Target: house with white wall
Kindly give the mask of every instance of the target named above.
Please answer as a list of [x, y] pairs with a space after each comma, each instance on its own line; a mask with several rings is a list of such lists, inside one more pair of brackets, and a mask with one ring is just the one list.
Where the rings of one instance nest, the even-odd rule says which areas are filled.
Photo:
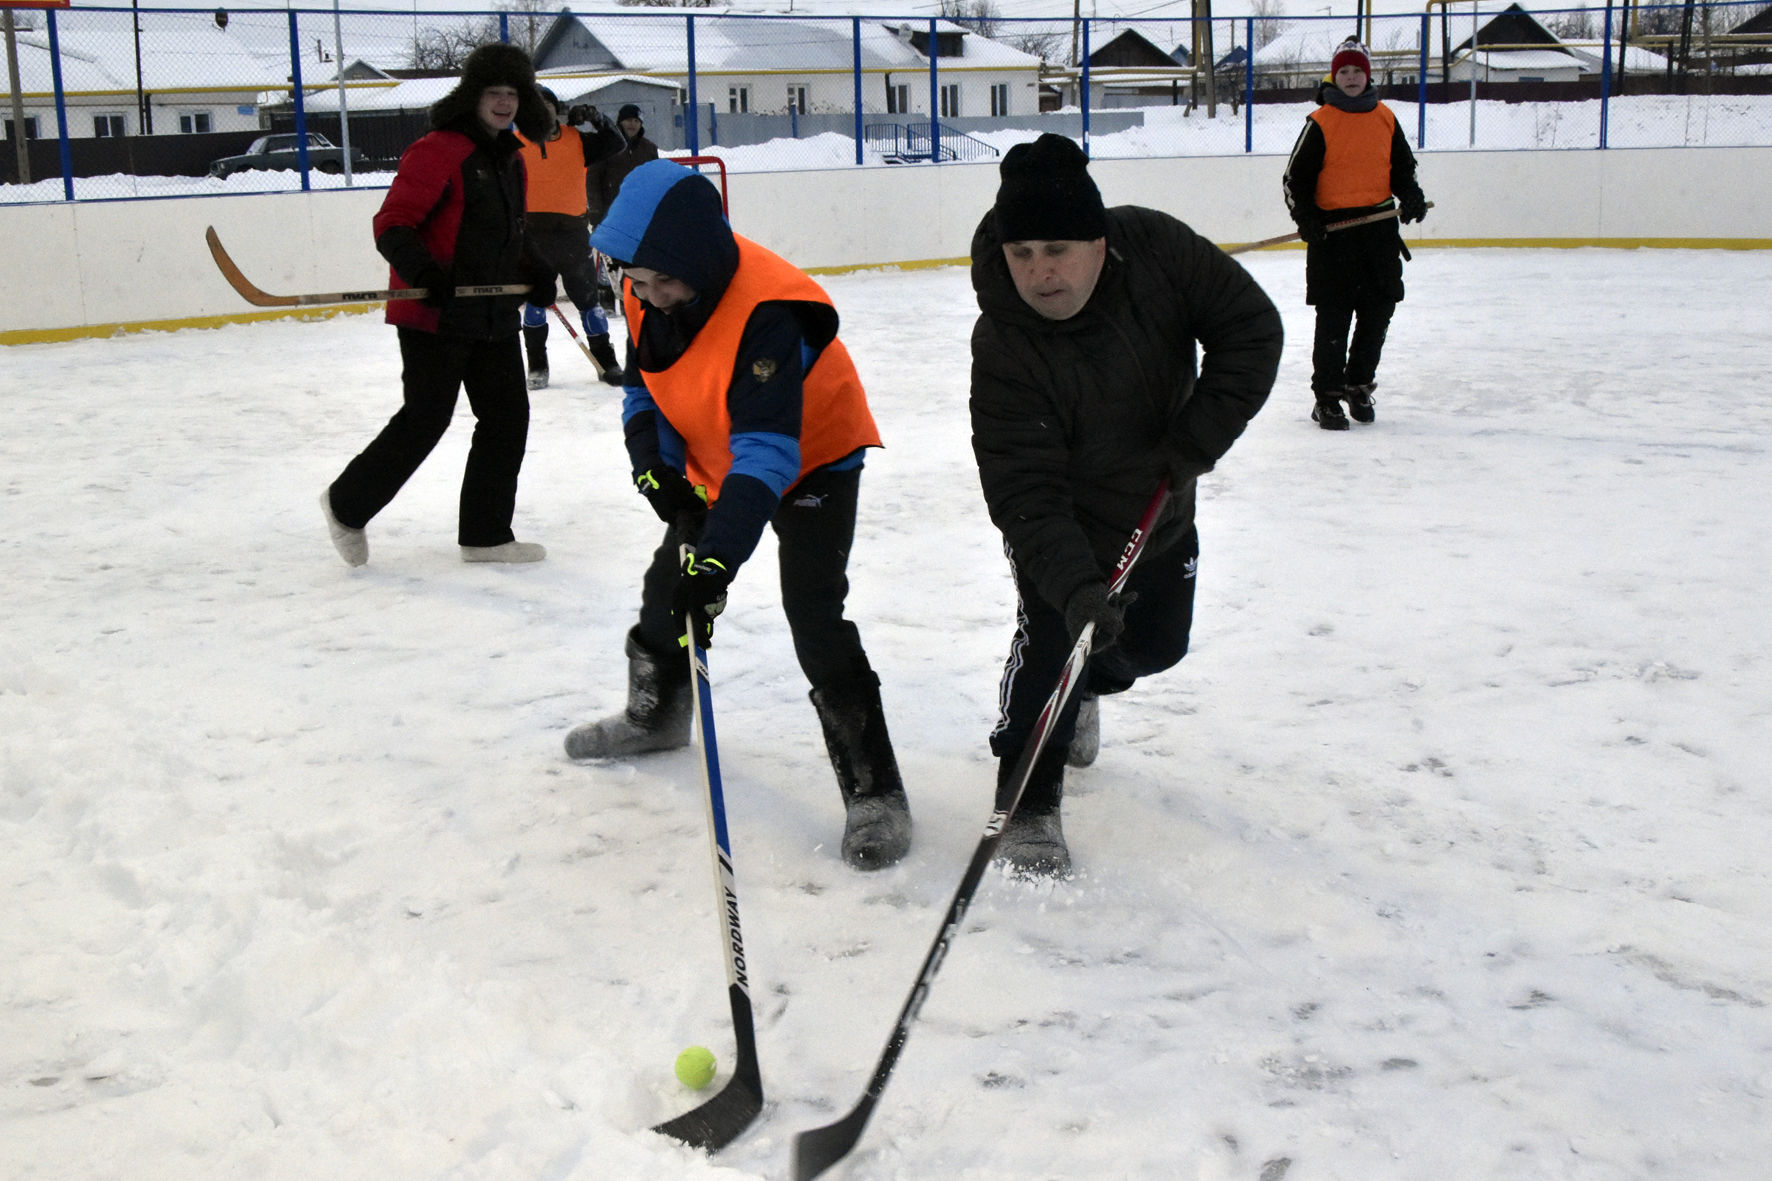
[[933, 44], [930, 23], [840, 18], [749, 17], [697, 9], [669, 17], [562, 13], [537, 43], [534, 55], [538, 71], [554, 77], [605, 74], [639, 74], [673, 81], [687, 102], [691, 58], [688, 17], [694, 16], [693, 63], [697, 102], [725, 114], [830, 114], [854, 111], [857, 60], [862, 81], [861, 110], [869, 115], [930, 115], [930, 53], [935, 59], [938, 115], [943, 118], [1035, 113], [1038, 109], [1040, 58], [987, 39], [962, 25], [935, 21]]
[[[259, 127], [258, 109], [261, 93], [285, 86], [286, 72], [272, 69], [220, 26], [212, 13], [141, 13], [134, 27], [130, 11], [59, 11], [55, 17], [69, 138], [81, 138], [254, 130]], [[54, 138], [58, 133], [47, 19], [44, 11], [18, 10], [13, 13], [27, 138]], [[10, 127], [11, 112], [3, 114]]]

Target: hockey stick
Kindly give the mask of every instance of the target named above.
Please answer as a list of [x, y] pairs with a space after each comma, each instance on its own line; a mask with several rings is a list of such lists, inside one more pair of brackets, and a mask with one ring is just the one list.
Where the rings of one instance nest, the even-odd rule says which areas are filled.
[[[550, 309], [561, 322], [583, 354], [596, 366], [597, 363], [578, 333], [560, 310], [556, 304], [549, 304]], [[601, 365], [597, 366], [601, 370]]]
[[[370, 290], [294, 295], [276, 295], [265, 292], [247, 279], [225, 250], [214, 228], [207, 226], [205, 236], [214, 261], [230, 286], [248, 302], [259, 307], [289, 307], [349, 303], [423, 299], [429, 293], [427, 288], [408, 288], [388, 290]], [[523, 294], [531, 290], [527, 284], [458, 286], [454, 293], [459, 297]]]
[[[1334, 223], [1328, 224], [1324, 230], [1331, 232], [1398, 217], [1399, 209], [1392, 209]], [[1274, 237], [1234, 247], [1225, 251], [1229, 256], [1253, 251], [1272, 246], [1300, 240], [1300, 233], [1295, 232]], [[1434, 203], [1428, 200], [1424, 207], [1430, 209], [1434, 207]]]
[[[1093, 638], [1094, 624], [1084, 625], [1052, 693], [1045, 704], [1009, 780], [997, 794], [993, 812], [951, 902], [939, 933], [930, 949], [860, 1100], [848, 1114], [835, 1122], [797, 1135], [794, 1144], [793, 1181], [810, 1181], [844, 1157], [855, 1145], [882, 1093], [909, 1034], [910, 1029], [971, 900], [1033, 772], [1034, 766], [1087, 662]], [[1169, 480], [1163, 479], [1117, 561], [1109, 594], [1120, 591], [1141, 553], [1169, 497]]]
[[711, 687], [705, 650], [695, 643], [692, 631], [685, 634], [696, 698], [698, 725], [706, 789], [709, 837], [736, 1049], [734, 1074], [725, 1087], [702, 1104], [651, 1129], [712, 1153], [736, 1138], [761, 1110], [763, 1097], [729, 837], [716, 744]]

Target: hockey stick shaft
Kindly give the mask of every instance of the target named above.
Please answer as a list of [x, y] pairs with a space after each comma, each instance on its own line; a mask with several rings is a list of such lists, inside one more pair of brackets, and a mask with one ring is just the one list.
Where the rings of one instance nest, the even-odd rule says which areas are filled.
[[735, 1038], [735, 1062], [732, 1078], [717, 1094], [696, 1107], [652, 1129], [711, 1153], [737, 1137], [762, 1109], [763, 1096], [756, 1046], [753, 1014], [718, 757], [711, 686], [705, 650], [696, 644], [692, 632], [686, 630], [684, 641], [688, 652], [704, 778], [708, 828], [730, 1008]]
[[[428, 288], [413, 288], [349, 291], [292, 295], [279, 295], [266, 292], [249, 281], [226, 251], [213, 227], [207, 227], [205, 237], [215, 263], [231, 287], [249, 303], [262, 307], [289, 307], [424, 299], [429, 293]], [[525, 294], [531, 290], [527, 284], [493, 284], [456, 287], [456, 297], [468, 297]]]
[[[1087, 663], [1095, 629], [1092, 623], [1084, 625], [1053, 691], [1044, 706], [1011, 775], [994, 802], [994, 810], [948, 908], [943, 924], [927, 955], [860, 1100], [843, 1119], [795, 1136], [793, 1181], [811, 1181], [846, 1155], [858, 1140], [887, 1083], [936, 974], [999, 843], [1004, 828], [1021, 798], [1035, 765]], [[1117, 593], [1124, 586], [1168, 500], [1170, 488], [1166, 477], [1159, 485], [1116, 564], [1109, 593]]]
[[[1392, 209], [1328, 224], [1325, 231], [1332, 232], [1398, 217], [1399, 209]], [[1300, 240], [1300, 233], [1295, 232], [1237, 246], [1226, 250], [1225, 254], [1234, 255], [1249, 252], [1272, 246]], [[1425, 208], [1431, 209], [1435, 204], [1430, 201], [1425, 203]]]
[[596, 362], [590, 351], [570, 322], [556, 304], [550, 304], [550, 309], [561, 322], [583, 354], [595, 364]]

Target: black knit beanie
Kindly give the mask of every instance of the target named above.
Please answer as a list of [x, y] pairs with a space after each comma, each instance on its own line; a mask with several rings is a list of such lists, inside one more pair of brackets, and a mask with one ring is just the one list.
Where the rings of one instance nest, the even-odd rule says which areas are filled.
[[1007, 152], [1000, 165], [1001, 181], [994, 207], [999, 241], [1006, 242], [1038, 240], [1092, 240], [1104, 237], [1107, 229], [1105, 210], [1099, 191], [1087, 171], [1088, 159], [1073, 139], [1047, 132], [1031, 143], [1016, 144]]

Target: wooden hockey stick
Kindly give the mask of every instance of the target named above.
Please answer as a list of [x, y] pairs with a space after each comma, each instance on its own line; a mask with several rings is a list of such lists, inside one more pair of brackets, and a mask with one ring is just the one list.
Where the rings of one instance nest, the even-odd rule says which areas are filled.
[[550, 305], [549, 309], [555, 314], [586, 358], [601, 370], [600, 366], [578, 333], [561, 311], [556, 303]]
[[[247, 279], [224, 249], [214, 228], [207, 226], [205, 236], [214, 261], [230, 286], [249, 303], [262, 307], [287, 307], [396, 300], [424, 299], [429, 293], [426, 288], [351, 291], [294, 295], [276, 295], [265, 292]], [[531, 290], [527, 284], [458, 286], [454, 293], [459, 297], [525, 294]]]
[[[1399, 210], [1395, 208], [1388, 210], [1329, 224], [1324, 228], [1330, 232], [1389, 219], [1399, 216]], [[1300, 233], [1291, 233], [1237, 246], [1226, 250], [1225, 254], [1234, 255], [1257, 250], [1272, 246], [1300, 240]], [[1425, 203], [1425, 208], [1430, 209], [1434, 207], [1434, 203], [1430, 201]]]

